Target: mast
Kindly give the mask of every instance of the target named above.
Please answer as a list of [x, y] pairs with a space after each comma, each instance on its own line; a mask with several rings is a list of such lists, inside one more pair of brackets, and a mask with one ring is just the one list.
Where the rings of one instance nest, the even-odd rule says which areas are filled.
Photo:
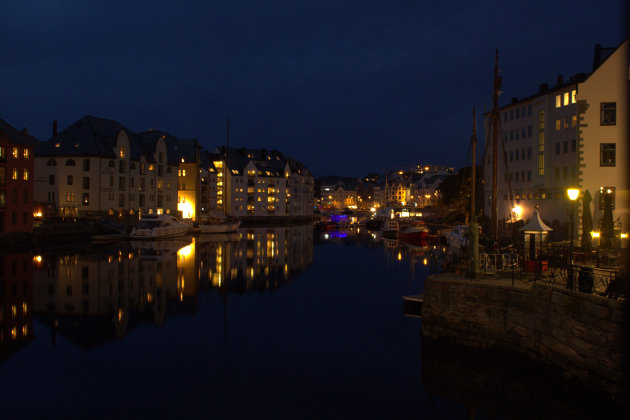
[[473, 127], [471, 140], [472, 158], [472, 167], [471, 206], [471, 213], [469, 227], [470, 257], [471, 261], [470, 274], [471, 278], [475, 278], [480, 270], [479, 257], [479, 230], [477, 221], [476, 210], [476, 147], [477, 140], [476, 133], [476, 116], [475, 109], [473, 106]]
[[229, 209], [230, 200], [228, 194], [229, 189], [227, 188], [228, 168], [229, 145], [230, 127], [230, 119], [231, 118], [227, 117], [226, 126], [226, 144], [224, 156], [224, 177], [223, 184], [224, 214], [226, 217], [229, 216]]
[[499, 76], [498, 56], [498, 49], [495, 49], [495, 56], [494, 82], [493, 101], [493, 107], [491, 120], [493, 132], [492, 143], [493, 150], [492, 155], [493, 160], [492, 173], [492, 200], [491, 223], [491, 229], [492, 237], [496, 243], [498, 236], [497, 196], [497, 183], [498, 161], [497, 155], [498, 153], [498, 130], [499, 118], [498, 103], [500, 94], [501, 80]]

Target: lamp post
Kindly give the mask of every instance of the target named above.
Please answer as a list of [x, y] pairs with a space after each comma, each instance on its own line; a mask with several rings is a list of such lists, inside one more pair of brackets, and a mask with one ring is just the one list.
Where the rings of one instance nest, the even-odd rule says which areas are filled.
[[574, 203], [577, 199], [579, 195], [579, 189], [575, 188], [567, 188], [567, 194], [570, 200], [570, 233], [569, 256], [568, 283], [569, 287], [573, 289], [573, 272], [572, 268], [573, 250], [574, 224]]

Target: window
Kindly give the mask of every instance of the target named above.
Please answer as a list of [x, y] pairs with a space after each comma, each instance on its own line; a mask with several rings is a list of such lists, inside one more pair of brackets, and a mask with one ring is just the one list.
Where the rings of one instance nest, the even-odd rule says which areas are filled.
[[556, 144], [556, 154], [560, 154], [561, 145], [558, 141]]
[[55, 175], [53, 174], [49, 174], [49, 185], [54, 185], [55, 183]]
[[65, 166], [76, 166], [76, 164], [74, 160], [73, 159], [69, 159], [67, 160], [66, 161]]
[[572, 90], [571, 93], [571, 103], [574, 104], [576, 103], [576, 90]]
[[89, 189], [90, 187], [90, 178], [88, 177], [83, 177], [82, 188], [85, 189]]
[[68, 175], [67, 178], [67, 185], [73, 185], [73, 175]]
[[5, 209], [6, 207], [6, 191], [0, 191], [0, 209]]
[[0, 146], [0, 162], [5, 162], [6, 160], [6, 148], [4, 146]]
[[17, 147], [13, 147], [12, 150], [12, 154], [13, 158], [18, 159], [19, 157], [19, 151]]
[[611, 200], [612, 210], [616, 209], [615, 208], [615, 187], [607, 186], [603, 186], [605, 187], [600, 187], [599, 204], [599, 209], [603, 211], [605, 204], [605, 196], [610, 195], [612, 199]]
[[574, 128], [577, 126], [577, 115], [572, 115], [571, 120], [571, 127]]
[[561, 129], [561, 120], [557, 119], [556, 121], [555, 119], [555, 129], [556, 131], [560, 131]]
[[119, 157], [122, 159], [126, 158], [125, 157], [125, 150], [124, 146], [121, 146], [120, 150], [119, 151]]
[[574, 138], [571, 142], [571, 150], [572, 152], [576, 152], [576, 141]]
[[90, 169], [90, 160], [88, 159], [83, 159], [83, 171], [89, 171]]
[[527, 181], [530, 182], [531, 180], [531, 176], [532, 174], [531, 170], [528, 170], [527, 173]]
[[565, 140], [563, 143], [563, 151], [565, 154], [568, 153], [568, 141]]
[[570, 100], [569, 97], [569, 92], [565, 92], [563, 96], [564, 99], [563, 104], [565, 106], [569, 105]]
[[17, 180], [18, 178], [18, 172], [17, 168], [12, 168], [12, 180]]
[[568, 117], [565, 116], [563, 120], [563, 127], [564, 129], [568, 129], [569, 127], [569, 121]]
[[114, 185], [114, 179], [113, 175], [110, 175], [109, 184], [110, 187], [113, 187]]
[[4, 167], [0, 167], [0, 185], [5, 185], [6, 183], [6, 168]]
[[23, 179], [24, 181], [28, 181], [29, 179], [29, 172], [27, 168], [24, 168], [23, 171]]
[[119, 196], [119, 207], [125, 207], [125, 194], [121, 193]]
[[561, 100], [561, 98], [562, 100], [561, 95], [556, 95], [556, 101], [555, 106], [556, 108], [560, 108], [562, 105]]
[[516, 118], [518, 119], [520, 114], [520, 110], [518, 107], [516, 110]]
[[74, 193], [72, 192], [67, 192], [66, 195], [66, 202], [73, 202], [74, 200]]
[[606, 103], [601, 103], [601, 116], [600, 125], [616, 125], [616, 102], [610, 102]]
[[47, 162], [47, 166], [56, 166], [57, 164], [55, 159], [49, 159]]
[[24, 159], [29, 159], [30, 157], [30, 150], [28, 148], [24, 148], [23, 151], [23, 155]]
[[507, 122], [508, 118], [508, 113], [507, 111], [503, 113], [504, 117], [504, 122]]
[[601, 143], [600, 146], [600, 166], [616, 166], [616, 143]]
[[531, 152], [532, 150], [530, 146], [527, 150], [527, 159], [531, 159]]
[[512, 161], [513, 161], [514, 156], [513, 155], [513, 151], [510, 151], [509, 154], [509, 160]]

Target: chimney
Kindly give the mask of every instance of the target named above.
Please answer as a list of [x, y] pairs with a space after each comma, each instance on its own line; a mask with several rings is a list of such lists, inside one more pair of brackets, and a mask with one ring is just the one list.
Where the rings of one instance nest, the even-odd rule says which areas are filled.
[[558, 86], [563, 84], [563, 76], [562, 74], [558, 74], [557, 79], [557, 84]]
[[57, 120], [53, 120], [52, 127], [52, 135], [54, 138], [57, 134], [58, 130], [58, 125]]
[[24, 135], [28, 135], [28, 131], [26, 127], [24, 127], [22, 131], [22, 132]]

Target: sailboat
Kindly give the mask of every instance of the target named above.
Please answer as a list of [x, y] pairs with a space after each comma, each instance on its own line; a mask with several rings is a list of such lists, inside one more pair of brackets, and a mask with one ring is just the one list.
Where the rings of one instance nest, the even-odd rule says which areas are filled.
[[[230, 201], [226, 193], [227, 180], [224, 178], [223, 187], [222, 185], [224, 201], [223, 208], [224, 210], [223, 214], [214, 214], [201, 219], [199, 225], [199, 230], [201, 234], [216, 234], [235, 233], [240, 225], [240, 220], [234, 217], [230, 217], [228, 210]], [[230, 124], [228, 117], [227, 122], [227, 135], [223, 166], [222, 170], [226, 179], [227, 177], [228, 160], [229, 146], [229, 132]]]

